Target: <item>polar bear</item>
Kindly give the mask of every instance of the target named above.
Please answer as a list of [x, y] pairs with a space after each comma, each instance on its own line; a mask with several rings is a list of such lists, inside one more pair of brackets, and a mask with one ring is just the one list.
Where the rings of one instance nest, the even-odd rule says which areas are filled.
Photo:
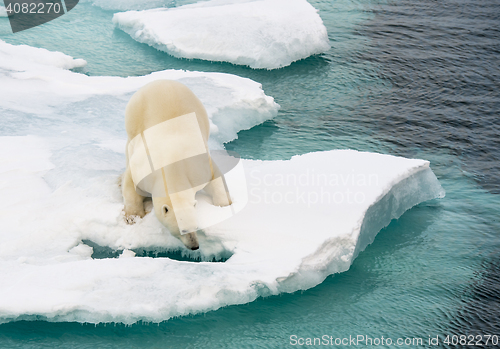
[[188, 87], [179, 82], [167, 80], [158, 80], [145, 85], [132, 96], [125, 110], [125, 122], [128, 139], [126, 148], [127, 166], [122, 179], [122, 193], [124, 200], [124, 210], [126, 221], [131, 225], [134, 221], [134, 216], [144, 217], [145, 213], [143, 201], [147, 195], [152, 197], [155, 215], [163, 225], [167, 227], [171, 234], [181, 240], [188, 249], [195, 250], [200, 247], [196, 233], [198, 229], [195, 209], [196, 203], [195, 194], [203, 188], [212, 198], [214, 205], [219, 206], [231, 205], [231, 201], [224, 177], [210, 156], [207, 144], [209, 136], [210, 123], [205, 109], [201, 102]]

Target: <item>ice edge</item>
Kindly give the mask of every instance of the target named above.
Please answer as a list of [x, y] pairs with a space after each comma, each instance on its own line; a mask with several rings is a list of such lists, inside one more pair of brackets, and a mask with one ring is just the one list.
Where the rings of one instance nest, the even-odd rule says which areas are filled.
[[[354, 228], [350, 237], [335, 237], [327, 240], [312, 254], [304, 258], [297, 271], [285, 277], [277, 278], [279, 293], [290, 293], [300, 290], [307, 290], [320, 284], [330, 275], [347, 271], [361, 251], [373, 242], [376, 236], [381, 230], [389, 225], [393, 219], [398, 219], [407, 211], [420, 203], [445, 196], [445, 192], [427, 161], [423, 165], [416, 168], [394, 184], [366, 210], [359, 226]], [[345, 244], [340, 242], [347, 239], [356, 240], [354, 245]], [[343, 248], [340, 252], [337, 247]], [[302, 287], [294, 287], [299, 284]]]

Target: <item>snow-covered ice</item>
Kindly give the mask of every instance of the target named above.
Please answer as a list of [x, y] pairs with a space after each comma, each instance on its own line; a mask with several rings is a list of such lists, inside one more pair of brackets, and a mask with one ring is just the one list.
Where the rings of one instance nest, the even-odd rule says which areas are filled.
[[[130, 95], [145, 83], [158, 78], [174, 78], [191, 87], [207, 107], [213, 126], [212, 147], [222, 147], [222, 143], [234, 138], [238, 130], [250, 127], [276, 115], [278, 107], [255, 82], [230, 75], [174, 71], [164, 71], [141, 77], [89, 77], [63, 69], [54, 64], [26, 60], [14, 50], [0, 51], [0, 131], [0, 276], [0, 322], [24, 319], [45, 319], [53, 321], [108, 322], [162, 321], [172, 317], [209, 311], [226, 305], [250, 302], [258, 297], [309, 288], [321, 283], [327, 275], [347, 270], [358, 254], [372, 241], [379, 230], [414, 205], [445, 194], [426, 161], [345, 150], [311, 153], [283, 161], [241, 161], [245, 176], [226, 176], [235, 204], [245, 201], [246, 205], [240, 212], [200, 233], [200, 251], [189, 251], [162, 226], [151, 213], [133, 225], [126, 225], [122, 215], [123, 206], [118, 179], [125, 166], [123, 111]], [[204, 193], [199, 193], [197, 209], [202, 220], [224, 215], [228, 208], [213, 207]], [[199, 263], [162, 258], [139, 257], [141, 251], [182, 251], [185, 255], [206, 261]], [[99, 245], [120, 251], [119, 258], [92, 259]], [[19, 66], [9, 63], [8, 55], [18, 55]], [[207, 261], [229, 257], [224, 263]]]
[[60, 52], [55, 52], [40, 48], [33, 47], [26, 45], [12, 45], [0, 40], [0, 45], [1, 69], [17, 70], [21, 70], [25, 69], [27, 61], [42, 65], [48, 65], [65, 69], [71, 69], [79, 67], [83, 67], [88, 63], [82, 59], [75, 59]]
[[[67, 184], [50, 193], [43, 181], [43, 173], [51, 169], [50, 161], [30, 166], [24, 162], [27, 155], [46, 160], [50, 154], [39, 139], [28, 137], [3, 138], [18, 150], [12, 155], [20, 165], [11, 165], [11, 171], [22, 173], [34, 183], [25, 189], [38, 194], [34, 200], [28, 199], [2, 211], [3, 227], [0, 270], [4, 286], [0, 288], [0, 318], [4, 321], [34, 318], [38, 316], [53, 321], [110, 322], [161, 321], [171, 317], [214, 310], [222, 306], [253, 301], [256, 297], [311, 288], [330, 274], [347, 270], [358, 253], [370, 243], [381, 228], [416, 204], [443, 195], [442, 190], [427, 162], [348, 150], [306, 154], [287, 161], [243, 161], [248, 185], [248, 193], [231, 192], [236, 202], [245, 193], [249, 198], [248, 204], [239, 214], [208, 229], [200, 238], [200, 252], [186, 252], [194, 256], [233, 256], [223, 263], [206, 262], [198, 263], [161, 258], [134, 257], [132, 250], [140, 248], [172, 250], [183, 249], [177, 240], [171, 238], [151, 213], [133, 226], [126, 225], [120, 214], [122, 206], [117, 183], [104, 176], [96, 177], [94, 188], [83, 189]], [[119, 259], [91, 259], [92, 249], [81, 241], [87, 240], [124, 250]], [[201, 194], [197, 199], [206, 206], [202, 214], [210, 216], [224, 209], [210, 206]]]
[[317, 11], [305, 0], [213, 0], [172, 8], [166, 8], [118, 13], [114, 15], [113, 22], [137, 41], [145, 43], [176, 57], [201, 59], [215, 61], [224, 61], [256, 68], [274, 69], [284, 67], [298, 60], [327, 51], [330, 47], [326, 29]]
[[[111, 128], [124, 130], [123, 119], [124, 108], [130, 96], [142, 86], [157, 79], [167, 79], [176, 80], [186, 85], [198, 96], [205, 106], [211, 122], [211, 147], [217, 147], [236, 138], [238, 131], [250, 128], [276, 116], [279, 106], [272, 98], [264, 94], [260, 84], [252, 80], [229, 74], [196, 72], [177, 70], [167, 70], [152, 73], [146, 76], [130, 77], [87, 76], [66, 70], [75, 67], [79, 67], [85, 64], [84, 60], [72, 58], [59, 52], [53, 52], [23, 45], [17, 46], [0, 41], [0, 72], [6, 72], [1, 78], [0, 91], [1, 96], [0, 107], [44, 118], [56, 118], [60, 120], [60, 128], [64, 128], [64, 123], [72, 124], [79, 122], [66, 117], [68, 112], [95, 118], [97, 112], [102, 112], [102, 107], [111, 109], [103, 122], [112, 122]], [[109, 139], [102, 139], [104, 146], [112, 146]], [[29, 123], [19, 122], [16, 128], [20, 125], [26, 127]], [[70, 108], [62, 112], [61, 108]], [[80, 108], [86, 108], [85, 113]], [[9, 127], [15, 127], [10, 122]]]

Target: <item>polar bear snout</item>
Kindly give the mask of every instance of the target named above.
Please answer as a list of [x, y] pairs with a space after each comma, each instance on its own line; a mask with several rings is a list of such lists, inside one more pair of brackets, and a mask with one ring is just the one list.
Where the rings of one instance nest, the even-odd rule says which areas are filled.
[[199, 248], [199, 244], [196, 232], [191, 232], [193, 233], [190, 233], [183, 235], [180, 236], [180, 240], [183, 242], [186, 247], [192, 250], [198, 250]]

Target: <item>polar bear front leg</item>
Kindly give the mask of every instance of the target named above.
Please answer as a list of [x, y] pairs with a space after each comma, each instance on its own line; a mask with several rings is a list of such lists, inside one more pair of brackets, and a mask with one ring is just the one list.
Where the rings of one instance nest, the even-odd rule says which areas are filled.
[[133, 182], [130, 169], [129, 170], [128, 166], [123, 176], [122, 185], [122, 193], [124, 200], [124, 207], [125, 219], [128, 224], [132, 224], [135, 223], [134, 216], [144, 217], [145, 213], [144, 206], [144, 197], [140, 195], [136, 192], [135, 186]]
[[216, 206], [227, 206], [232, 204], [232, 203], [223, 174], [220, 171], [216, 164], [212, 160], [212, 179], [210, 183], [204, 188], [207, 193], [212, 196], [213, 204]]

